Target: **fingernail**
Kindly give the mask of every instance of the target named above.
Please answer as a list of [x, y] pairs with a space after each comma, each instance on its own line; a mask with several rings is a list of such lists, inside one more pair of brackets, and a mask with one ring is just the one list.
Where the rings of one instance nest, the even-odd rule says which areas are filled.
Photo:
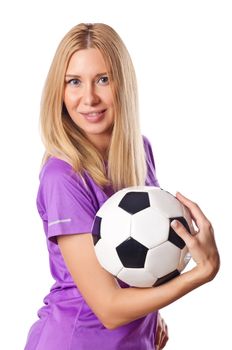
[[171, 223], [171, 225], [173, 228], [177, 228], [178, 227], [178, 223], [177, 220], [173, 220]]

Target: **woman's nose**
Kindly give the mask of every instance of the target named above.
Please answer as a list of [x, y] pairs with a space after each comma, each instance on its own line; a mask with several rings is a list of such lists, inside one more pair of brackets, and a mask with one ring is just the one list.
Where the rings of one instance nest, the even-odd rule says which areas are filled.
[[83, 103], [90, 106], [98, 104], [100, 100], [100, 98], [97, 93], [95, 87], [92, 85], [88, 84], [85, 88], [84, 90], [82, 100], [83, 98]]

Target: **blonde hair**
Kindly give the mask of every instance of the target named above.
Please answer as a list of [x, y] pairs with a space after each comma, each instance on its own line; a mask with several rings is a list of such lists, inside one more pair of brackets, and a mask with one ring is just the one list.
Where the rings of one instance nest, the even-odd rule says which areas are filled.
[[[86, 170], [99, 186], [113, 185], [114, 190], [130, 186], [144, 185], [146, 176], [146, 164], [144, 147], [139, 125], [137, 89], [136, 77], [130, 56], [124, 44], [118, 34], [109, 26], [105, 24], [98, 23], [94, 24], [80, 24], [71, 29], [64, 37], [57, 49], [48, 74], [44, 88], [41, 104], [41, 126], [42, 138], [46, 149], [43, 162], [52, 156], [63, 159], [70, 163], [75, 171], [81, 174]], [[115, 119], [108, 154], [108, 170], [106, 171], [103, 158], [98, 151], [85, 136], [84, 132], [74, 123], [68, 114], [63, 102], [65, 75], [71, 56], [80, 49], [95, 48], [99, 50], [103, 56], [112, 85]]]

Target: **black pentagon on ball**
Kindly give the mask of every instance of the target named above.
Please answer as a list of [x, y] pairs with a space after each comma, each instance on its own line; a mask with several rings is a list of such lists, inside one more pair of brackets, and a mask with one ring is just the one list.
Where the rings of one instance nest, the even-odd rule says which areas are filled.
[[180, 275], [180, 273], [177, 269], [168, 274], [160, 278], [158, 278], [158, 279], [153, 286], [156, 287], [163, 284]]
[[129, 268], [143, 268], [145, 263], [146, 256], [149, 249], [131, 237], [126, 240], [116, 247], [116, 249], [118, 256], [122, 263], [124, 267]]
[[100, 235], [101, 224], [102, 218], [98, 216], [95, 216], [95, 217], [92, 227], [92, 234], [99, 235]]
[[[178, 235], [170, 225], [169, 233], [168, 240], [169, 241], [179, 248], [182, 249], [185, 247], [185, 243], [182, 238]], [[176, 217], [174, 218], [170, 218], [170, 224], [173, 220], [177, 220], [181, 222], [182, 224], [187, 230], [190, 233], [189, 225], [184, 217]]]
[[150, 207], [150, 202], [149, 197], [147, 192], [136, 192], [132, 191], [125, 194], [125, 195], [120, 202], [118, 206], [127, 212], [131, 214], [134, 214], [149, 207]]

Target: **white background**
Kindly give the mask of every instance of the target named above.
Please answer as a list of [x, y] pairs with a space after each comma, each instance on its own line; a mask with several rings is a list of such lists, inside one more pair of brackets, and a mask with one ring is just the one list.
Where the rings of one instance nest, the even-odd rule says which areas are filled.
[[231, 94], [232, 90], [232, 10], [230, 1], [199, 0], [191, 1], [110, 1], [96, 0], [80, 1], [12, 1], [8, 0], [0, 9], [0, 46], [1, 112], [0, 136], [1, 164], [0, 199], [1, 203], [0, 278], [1, 285], [0, 312], [1, 326], [0, 349], [23, 350], [29, 326], [36, 320], [36, 312], [53, 282], [49, 274], [47, 253], [42, 225], [36, 210], [35, 201], [38, 184], [38, 176], [43, 149], [40, 139], [38, 123], [41, 90], [56, 47], [63, 36], [71, 27], [80, 22], [104, 22], [114, 27], [122, 37], [131, 54], [137, 73], [140, 96], [141, 123], [143, 133], [147, 135], [152, 143], [156, 161], [158, 178], [162, 187], [172, 192], [181, 191], [199, 204], [213, 223], [221, 256], [221, 269], [216, 279], [162, 310], [162, 314], [169, 326], [170, 340], [166, 349], [181, 350], [231, 348], [230, 328], [231, 300], [231, 212], [231, 156], [232, 144], [229, 124], [232, 114]]

